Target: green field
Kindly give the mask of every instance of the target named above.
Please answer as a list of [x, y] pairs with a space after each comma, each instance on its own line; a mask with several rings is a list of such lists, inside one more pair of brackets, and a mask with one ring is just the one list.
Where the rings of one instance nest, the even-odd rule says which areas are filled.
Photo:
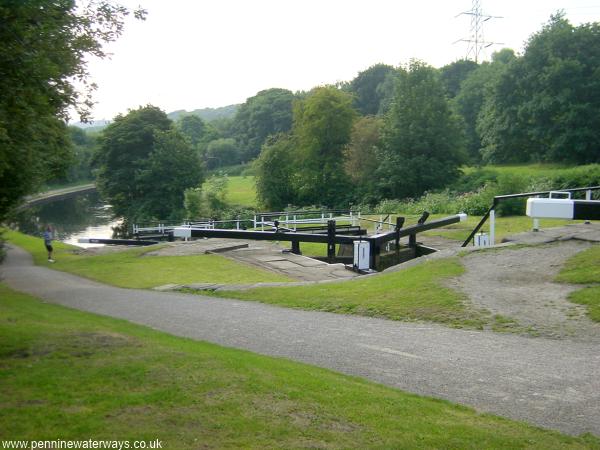
[[250, 208], [256, 208], [257, 204], [255, 182], [254, 176], [229, 176], [228, 179], [227, 194], [226, 199], [229, 204], [242, 206]]
[[586, 306], [590, 319], [600, 323], [600, 245], [596, 244], [591, 248], [576, 255], [569, 259], [557, 277], [557, 281], [576, 284], [587, 285], [588, 287], [574, 292], [570, 294], [569, 298], [572, 302]]
[[100, 255], [82, 255], [80, 248], [57, 242], [53, 243], [55, 250], [54, 258], [56, 262], [52, 264], [48, 263], [43, 240], [12, 231], [5, 231], [4, 236], [8, 241], [23, 248], [32, 254], [37, 265], [49, 265], [54, 269], [68, 272], [117, 286], [129, 288], [150, 288], [167, 284], [183, 284], [208, 282], [215, 283], [243, 283], [293, 281], [281, 275], [236, 262], [218, 255], [166, 256], [145, 256], [147, 252], [155, 250], [157, 246], [146, 247]]
[[476, 411], [444, 401], [417, 396], [370, 382], [310, 366], [172, 336], [126, 322], [45, 303], [26, 295], [17, 293], [0, 284], [0, 439], [47, 440], [84, 440], [93, 439], [162, 441], [162, 448], [173, 449], [222, 448], [378, 448], [517, 449], [600, 448], [600, 442], [595, 436], [571, 437]]

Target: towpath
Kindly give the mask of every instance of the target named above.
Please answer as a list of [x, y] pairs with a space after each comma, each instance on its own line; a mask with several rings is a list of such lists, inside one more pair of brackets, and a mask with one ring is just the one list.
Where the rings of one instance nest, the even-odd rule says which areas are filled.
[[90, 312], [124, 319], [176, 335], [303, 362], [362, 377], [411, 392], [450, 400], [484, 411], [572, 434], [588, 432], [600, 435], [600, 355], [597, 344], [561, 339], [530, 338], [515, 335], [451, 329], [431, 324], [413, 324], [361, 317], [287, 309], [263, 304], [173, 293], [115, 288], [68, 274], [33, 265], [30, 255], [17, 248], [10, 248], [5, 262], [0, 268], [3, 281], [16, 290], [29, 293], [50, 302]]

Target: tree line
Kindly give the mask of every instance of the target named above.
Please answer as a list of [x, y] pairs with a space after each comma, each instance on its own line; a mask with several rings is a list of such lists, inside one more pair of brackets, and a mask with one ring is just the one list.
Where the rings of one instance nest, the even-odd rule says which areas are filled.
[[[209, 172], [237, 164], [252, 164], [261, 206], [271, 209], [305, 205], [346, 206], [350, 203], [375, 203], [385, 199], [419, 197], [426, 191], [441, 189], [457, 179], [462, 164], [557, 162], [576, 164], [600, 162], [600, 134], [597, 127], [600, 117], [600, 35], [598, 22], [573, 27], [561, 12], [554, 15], [542, 29], [530, 37], [521, 56], [506, 48], [493, 54], [491, 61], [479, 64], [462, 59], [438, 69], [416, 59], [398, 68], [380, 63], [365, 70], [349, 82], [317, 87], [306, 93], [277, 88], [261, 91], [238, 107], [234, 115], [207, 121], [194, 114], [180, 114], [174, 123], [160, 109], [150, 105], [121, 114], [101, 133], [89, 134], [64, 124], [67, 107], [79, 104], [85, 116], [86, 102], [82, 105], [69, 81], [74, 75], [86, 80], [84, 53], [102, 55], [102, 44], [116, 38], [122, 29], [124, 16], [131, 11], [101, 1], [109, 10], [89, 4], [84, 16], [75, 10], [74, 2], [30, 0], [0, 9], [0, 16], [9, 26], [0, 30], [7, 45], [0, 48], [0, 69], [2, 91], [21, 93], [0, 98], [0, 212], [2, 216], [23, 196], [47, 179], [97, 177], [100, 190], [120, 215], [137, 218], [163, 218], [184, 216], [184, 190], [199, 188]], [[65, 35], [54, 32], [52, 45], [33, 38], [42, 25], [45, 30], [73, 30]], [[44, 91], [37, 86], [40, 77], [47, 81]], [[91, 25], [96, 22], [103, 24], [103, 33]]]

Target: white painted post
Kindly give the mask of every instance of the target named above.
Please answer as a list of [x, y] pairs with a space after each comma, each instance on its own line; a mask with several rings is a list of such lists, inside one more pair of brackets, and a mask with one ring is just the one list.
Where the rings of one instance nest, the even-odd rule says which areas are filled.
[[264, 231], [264, 216], [261, 216], [261, 231]]
[[255, 231], [256, 227], [256, 224], [257, 220], [256, 219], [256, 215], [254, 215], [253, 222], [253, 228]]
[[[537, 232], [539, 231], [539, 218], [534, 218], [533, 220], [533, 224], [532, 231]], [[535, 196], [535, 198], [539, 198], [539, 196]]]
[[490, 246], [496, 245], [495, 244], [495, 211], [493, 208], [490, 212], [489, 221], [490, 219]]
[[[588, 201], [592, 200], [592, 192], [591, 190], [587, 190], [586, 193], [586, 201]], [[588, 220], [587, 220], [583, 223], [588, 224], [592, 223]]]
[[293, 218], [294, 222], [294, 231], [297, 231], [297, 215], [292, 216], [295, 218]]

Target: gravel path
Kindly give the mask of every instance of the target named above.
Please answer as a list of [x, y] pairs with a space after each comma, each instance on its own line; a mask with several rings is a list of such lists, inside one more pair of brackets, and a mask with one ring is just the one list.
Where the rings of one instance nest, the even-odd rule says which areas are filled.
[[362, 377], [419, 394], [446, 399], [489, 412], [573, 434], [588, 432], [600, 435], [600, 353], [596, 344], [451, 329], [431, 324], [412, 324], [376, 319], [288, 309], [256, 303], [160, 292], [114, 288], [68, 274], [33, 265], [30, 256], [20, 249], [10, 248], [4, 265], [0, 267], [4, 281], [13, 288], [39, 297], [47, 301], [95, 313], [124, 319], [177, 335], [299, 361]]
[[461, 259], [467, 271], [461, 278], [452, 281], [451, 285], [463, 291], [475, 306], [484, 308], [496, 314], [516, 319], [520, 325], [539, 335], [552, 338], [569, 338], [593, 342], [600, 344], [600, 324], [592, 322], [586, 315], [585, 307], [570, 302], [567, 298], [570, 293], [581, 288], [581, 286], [557, 283], [553, 281], [567, 259], [591, 246], [589, 242], [569, 240], [531, 247], [501, 248], [492, 250], [473, 252]]

